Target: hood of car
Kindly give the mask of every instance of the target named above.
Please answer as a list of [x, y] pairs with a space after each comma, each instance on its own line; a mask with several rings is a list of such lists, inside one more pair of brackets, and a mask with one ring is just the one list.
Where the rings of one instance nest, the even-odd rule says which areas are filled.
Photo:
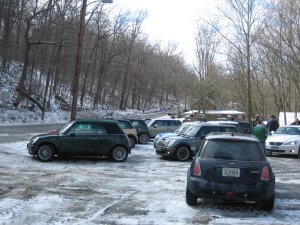
[[295, 135], [279, 134], [275, 134], [268, 136], [267, 141], [272, 142], [285, 142], [289, 141], [300, 140], [300, 135]]
[[177, 135], [178, 136], [173, 136], [165, 137], [159, 140], [161, 141], [158, 142], [163, 143], [171, 142], [176, 143], [181, 142], [179, 143], [183, 142], [192, 143], [198, 139], [194, 137], [188, 137]]
[[156, 134], [158, 135], [154, 138], [158, 137], [156, 138], [163, 138], [172, 136], [176, 136], [178, 135], [172, 132], [167, 132], [166, 133], [162, 133]]
[[44, 133], [46, 134], [42, 134], [34, 135], [36, 136], [32, 137], [32, 140], [34, 138], [38, 138], [36, 137], [41, 138], [52, 138], [57, 137], [60, 135], [56, 133], [57, 134], [52, 134]]

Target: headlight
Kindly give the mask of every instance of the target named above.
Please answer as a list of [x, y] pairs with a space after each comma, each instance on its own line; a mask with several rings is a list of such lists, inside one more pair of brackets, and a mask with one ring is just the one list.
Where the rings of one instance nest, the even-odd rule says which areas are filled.
[[170, 139], [166, 141], [166, 146], [172, 146], [175, 142], [177, 140], [173, 139]]
[[297, 143], [297, 141], [292, 141], [284, 143], [284, 145], [296, 145]]
[[40, 137], [34, 137], [33, 139], [32, 137], [31, 144], [32, 144], [36, 143], [39, 138]]

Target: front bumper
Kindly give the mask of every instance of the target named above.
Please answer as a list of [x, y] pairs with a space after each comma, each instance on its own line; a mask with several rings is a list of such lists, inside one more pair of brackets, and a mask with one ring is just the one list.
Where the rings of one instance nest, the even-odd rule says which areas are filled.
[[33, 155], [35, 155], [35, 153], [37, 149], [38, 146], [30, 143], [28, 143], [27, 146], [28, 154]]
[[157, 146], [155, 146], [156, 152], [157, 155], [166, 156], [172, 156], [175, 151], [176, 150], [172, 147], [163, 147], [155, 145]]
[[259, 182], [255, 184], [245, 184], [237, 183], [233, 184], [229, 183], [223, 183], [208, 181], [204, 179], [200, 178], [191, 177], [188, 181], [187, 187], [195, 196], [199, 197], [203, 197], [219, 199], [235, 201], [254, 201], [256, 202], [265, 201], [271, 198], [274, 194], [275, 187], [275, 183], [271, 182]]
[[281, 155], [279, 154], [286, 155], [297, 155], [299, 150], [299, 147], [295, 145], [282, 145], [278, 146], [266, 144], [266, 148], [267, 152], [273, 155]]

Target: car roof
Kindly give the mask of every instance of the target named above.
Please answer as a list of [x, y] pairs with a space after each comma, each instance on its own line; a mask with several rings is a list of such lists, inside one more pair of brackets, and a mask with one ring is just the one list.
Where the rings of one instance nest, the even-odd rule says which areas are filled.
[[109, 120], [93, 119], [77, 119], [74, 121], [78, 122], [91, 123], [100, 123], [115, 124], [116, 122], [117, 121]]
[[208, 121], [205, 123], [214, 124], [222, 124], [233, 125], [237, 125], [240, 123], [236, 121]]
[[235, 140], [239, 139], [238, 140], [246, 141], [259, 142], [259, 141], [256, 137], [251, 134], [240, 133], [230, 132], [214, 132], [209, 134], [204, 138], [208, 140], [216, 139], [220, 139], [224, 140], [225, 139], [232, 140], [236, 139]]
[[294, 127], [299, 128], [300, 126], [300, 125], [285, 125], [280, 127]]
[[175, 118], [155, 118], [150, 120], [171, 120], [174, 121], [172, 120], [181, 121], [179, 119]]
[[194, 123], [190, 125], [192, 125], [202, 127], [232, 127], [236, 128], [234, 125], [230, 124], [229, 125], [225, 124], [210, 123], [206, 123], [200, 122], [198, 123]]

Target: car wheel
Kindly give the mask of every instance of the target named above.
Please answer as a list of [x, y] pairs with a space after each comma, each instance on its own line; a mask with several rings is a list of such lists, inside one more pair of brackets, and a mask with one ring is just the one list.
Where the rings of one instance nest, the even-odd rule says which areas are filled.
[[128, 138], [129, 140], [129, 146], [132, 148], [135, 146], [136, 142], [134, 137], [129, 136]]
[[111, 152], [111, 156], [114, 161], [118, 162], [122, 162], [126, 160], [128, 156], [128, 152], [127, 151], [124, 147], [120, 146], [116, 146], [118, 147], [114, 147]]
[[150, 138], [149, 135], [145, 134], [141, 134], [139, 138], [139, 142], [142, 144], [147, 144], [148, 143]]
[[38, 149], [37, 154], [38, 158], [40, 161], [44, 161], [44, 162], [52, 160], [54, 156], [54, 149], [52, 145], [48, 144], [45, 144], [41, 145]]
[[186, 203], [189, 205], [196, 205], [197, 203], [197, 198], [187, 187], [186, 190]]
[[190, 152], [188, 148], [189, 147], [181, 146], [177, 148], [176, 153], [176, 158], [180, 161], [185, 161], [189, 159], [190, 157]]
[[271, 197], [271, 198], [267, 200], [262, 202], [261, 204], [261, 208], [262, 210], [271, 211], [274, 207], [274, 196]]
[[297, 157], [300, 158], [300, 149], [299, 147]]

